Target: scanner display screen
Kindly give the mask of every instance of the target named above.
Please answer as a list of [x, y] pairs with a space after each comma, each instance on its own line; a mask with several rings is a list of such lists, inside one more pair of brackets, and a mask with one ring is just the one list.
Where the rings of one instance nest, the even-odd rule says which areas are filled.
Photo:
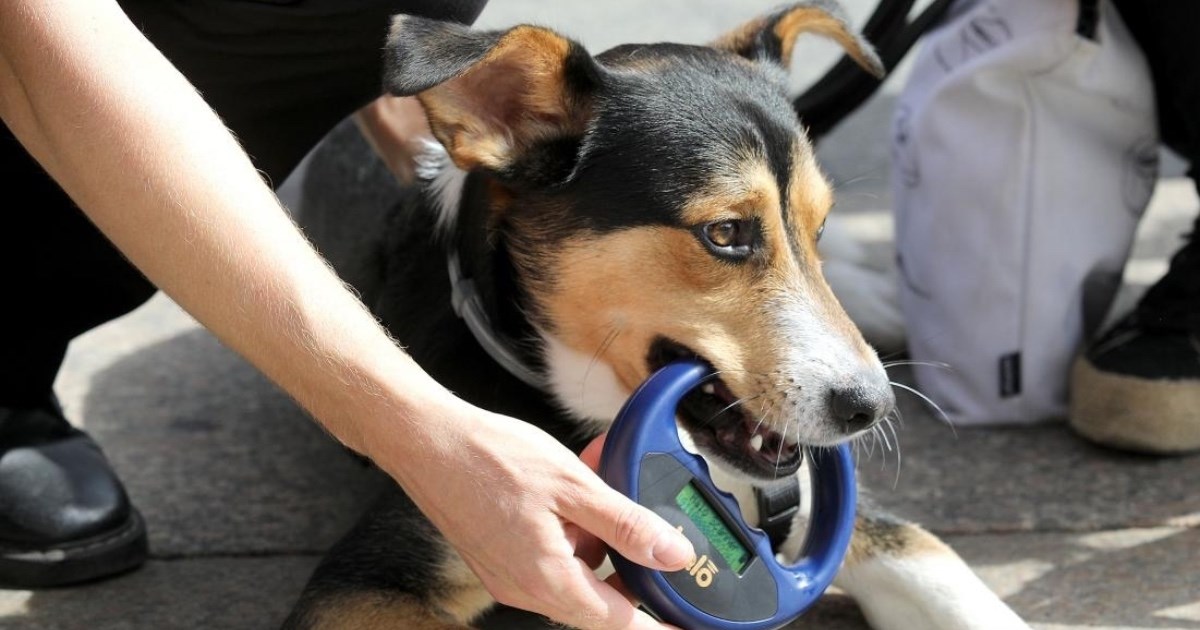
[[688, 483], [677, 495], [675, 499], [676, 503], [693, 522], [732, 569], [739, 574], [743, 573], [751, 558], [750, 552], [730, 529], [705, 497], [692, 483]]

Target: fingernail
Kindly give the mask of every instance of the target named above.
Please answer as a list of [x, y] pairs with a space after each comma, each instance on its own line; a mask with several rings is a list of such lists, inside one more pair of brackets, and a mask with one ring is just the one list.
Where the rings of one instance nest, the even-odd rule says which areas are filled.
[[670, 568], [680, 568], [686, 566], [694, 556], [694, 549], [689, 540], [679, 532], [671, 531], [672, 532], [661, 535], [652, 547], [652, 557], [664, 566]]

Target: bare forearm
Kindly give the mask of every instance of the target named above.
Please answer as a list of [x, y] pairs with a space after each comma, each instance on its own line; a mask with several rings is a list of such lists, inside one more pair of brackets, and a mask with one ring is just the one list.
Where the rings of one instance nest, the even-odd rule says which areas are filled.
[[365, 436], [359, 419], [386, 416], [403, 421], [425, 397], [448, 404], [449, 396], [399, 351], [299, 234], [228, 131], [185, 79], [130, 25], [114, 2], [16, 2], [2, 7], [0, 113], [16, 135], [103, 231], [154, 282], [230, 346], [241, 353], [300, 400], [342, 440], [361, 450], [376, 436]]
[[294, 395], [341, 440], [372, 457], [398, 481], [498, 599], [586, 627], [661, 628], [590, 571], [574, 554], [596, 535], [626, 557], [661, 570], [680, 570], [693, 555], [689, 542], [662, 519], [612, 490], [566, 449], [532, 425], [470, 407], [438, 386], [395, 346], [298, 233], [229, 133], [180, 74], [133, 28], [113, 0], [0, 0], [0, 116], [88, 215], [148, 277], [210, 329]]

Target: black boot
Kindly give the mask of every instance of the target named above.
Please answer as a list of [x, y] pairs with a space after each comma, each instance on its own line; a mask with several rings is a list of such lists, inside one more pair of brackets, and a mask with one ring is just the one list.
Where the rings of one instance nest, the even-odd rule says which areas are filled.
[[1183, 248], [1173, 257], [1167, 274], [1149, 289], [1133, 311], [1090, 345], [1076, 362], [1072, 373], [1070, 423], [1077, 432], [1095, 442], [1119, 448], [1160, 454], [1183, 453], [1200, 450], [1200, 221], [1199, 217]]
[[144, 524], [98, 446], [85, 434], [69, 425], [54, 402], [39, 407], [16, 409], [0, 407], [0, 588], [39, 588], [85, 582], [128, 571], [144, 563], [147, 555], [147, 542]]

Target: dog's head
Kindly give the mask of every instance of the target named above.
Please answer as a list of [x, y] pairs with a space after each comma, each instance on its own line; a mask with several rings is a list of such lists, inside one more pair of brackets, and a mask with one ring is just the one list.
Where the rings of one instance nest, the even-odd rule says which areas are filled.
[[799, 445], [832, 445], [864, 432], [892, 410], [895, 402], [881, 363], [840, 307], [823, 278], [816, 247], [833, 195], [787, 95], [786, 71], [797, 35], [808, 30], [832, 37], [869, 71], [881, 72], [879, 61], [833, 4], [812, 1], [791, 6], [739, 28], [708, 46], [669, 44], [624, 45], [593, 57], [581, 45], [543, 28], [522, 25], [503, 32], [476, 32], [464, 27], [408, 17], [396, 17], [389, 39], [386, 85], [394, 95], [418, 94], [435, 134], [460, 169], [487, 173], [488, 229], [509, 251], [526, 303], [522, 305], [541, 334], [548, 381], [564, 406], [582, 416], [609, 423], [626, 397], [652, 372], [677, 356], [700, 357], [718, 370], [720, 378], [685, 399], [680, 419], [698, 447], [740, 471], [759, 478], [791, 473], [801, 463]]

